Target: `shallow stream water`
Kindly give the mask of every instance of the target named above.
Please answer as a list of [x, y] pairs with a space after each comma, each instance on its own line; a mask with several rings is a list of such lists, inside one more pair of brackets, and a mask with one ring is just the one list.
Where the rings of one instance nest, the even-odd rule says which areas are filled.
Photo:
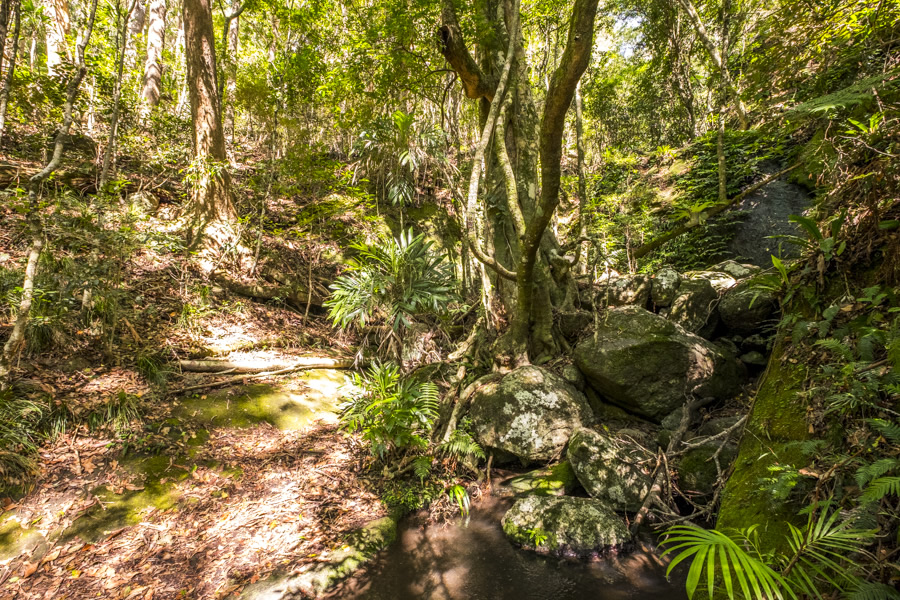
[[325, 598], [333, 600], [537, 600], [682, 600], [686, 598], [682, 581], [668, 582], [665, 577], [665, 566], [655, 553], [647, 551], [620, 554], [601, 559], [580, 561], [543, 556], [515, 548], [506, 538], [499, 523], [514, 499], [489, 497], [479, 501], [468, 519], [449, 525], [425, 525], [422, 518], [414, 515], [400, 522], [397, 542], [380, 554], [349, 579], [337, 585]]

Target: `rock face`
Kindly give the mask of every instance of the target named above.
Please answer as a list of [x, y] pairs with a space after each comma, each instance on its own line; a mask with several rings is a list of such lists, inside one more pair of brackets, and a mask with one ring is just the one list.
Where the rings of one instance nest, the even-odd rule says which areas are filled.
[[658, 307], [669, 307], [677, 295], [682, 279], [681, 275], [673, 269], [669, 268], [664, 268], [655, 274], [652, 280], [651, 289], [651, 298], [654, 305]]
[[575, 431], [570, 439], [567, 451], [567, 457], [579, 481], [589, 494], [614, 510], [635, 512], [639, 510], [651, 485], [647, 468], [652, 468], [653, 457], [638, 445], [624, 438], [618, 439], [606, 434], [584, 428]]
[[689, 332], [705, 337], [710, 334], [718, 322], [718, 316], [716, 309], [719, 297], [711, 282], [707, 279], [682, 280], [676, 296], [672, 302], [666, 317], [679, 325]]
[[631, 305], [645, 307], [649, 304], [651, 292], [651, 279], [645, 275], [625, 275], [611, 278], [604, 282], [599, 283], [595, 288], [597, 305], [602, 307], [611, 306], [609, 307]]
[[[718, 472], [713, 457], [719, 449], [719, 445], [715, 443], [711, 443], [687, 450], [677, 463], [676, 468], [678, 475], [680, 489], [685, 492], [706, 495], [710, 495], [714, 492], [718, 478]], [[723, 472], [727, 472], [737, 453], [737, 448], [732, 444], [726, 444], [719, 454], [718, 459]]]
[[524, 463], [547, 462], [561, 453], [571, 433], [575, 428], [592, 422], [593, 415], [584, 395], [564, 379], [540, 367], [526, 366], [511, 372], [500, 380], [483, 385], [474, 394], [470, 411], [474, 433], [483, 446], [497, 449], [516, 456]]
[[554, 466], [540, 469], [514, 477], [502, 488], [500, 492], [516, 495], [562, 496], [570, 492], [576, 487], [578, 482], [569, 462], [564, 461]]
[[753, 278], [740, 283], [725, 294], [719, 305], [719, 312], [723, 322], [732, 331], [742, 334], [748, 334], [760, 330], [774, 319], [779, 308], [777, 300], [773, 294], [755, 287]]
[[558, 554], [573, 554], [584, 556], [605, 552], [622, 546], [631, 540], [627, 526], [616, 513], [599, 501], [587, 498], [540, 496], [528, 496], [517, 501], [502, 519], [503, 530], [512, 541], [523, 546], [549, 551]]
[[586, 377], [589, 385], [610, 401], [633, 413], [645, 416], [658, 422], [683, 404], [689, 393], [704, 397], [729, 398], [738, 392], [741, 383], [738, 365], [714, 345], [660, 316], [636, 307], [623, 307], [609, 310], [601, 320], [596, 336], [588, 336], [577, 346], [574, 354], [576, 364]]

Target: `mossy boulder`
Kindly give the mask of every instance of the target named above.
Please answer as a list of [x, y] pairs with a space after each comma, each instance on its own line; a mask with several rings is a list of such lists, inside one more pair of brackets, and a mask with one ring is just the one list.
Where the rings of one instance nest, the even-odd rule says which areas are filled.
[[553, 466], [533, 471], [511, 478], [500, 490], [512, 495], [562, 496], [569, 493], [579, 484], [569, 461], [564, 461]]
[[584, 556], [605, 553], [622, 547], [632, 540], [627, 526], [615, 512], [601, 501], [587, 498], [540, 496], [531, 495], [518, 500], [504, 516], [502, 522], [503, 530], [511, 541], [524, 547], [557, 554]]
[[597, 307], [610, 307], [631, 305], [642, 307], [648, 306], [651, 293], [651, 279], [648, 275], [637, 274], [612, 277], [597, 285], [595, 289]]
[[572, 431], [593, 421], [593, 415], [584, 395], [571, 384], [549, 370], [534, 366], [526, 366], [512, 371], [501, 379], [480, 386], [473, 396], [470, 411], [474, 433], [482, 446], [502, 451], [517, 457], [522, 463], [547, 462], [560, 455]]
[[637, 307], [622, 307], [609, 310], [601, 320], [598, 331], [577, 345], [574, 356], [577, 365], [587, 378], [588, 384], [608, 400], [631, 412], [658, 422], [684, 404], [686, 397], [692, 394], [702, 397], [729, 398], [738, 392], [742, 383], [742, 376], [738, 364], [714, 345], [658, 315]]
[[651, 486], [649, 471], [653, 466], [654, 457], [638, 444], [625, 437], [618, 438], [608, 434], [581, 427], [573, 433], [567, 449], [567, 457], [578, 480], [589, 494], [615, 510], [636, 512], [641, 506]]
[[670, 306], [677, 296], [679, 287], [682, 280], [681, 274], [670, 268], [663, 268], [653, 276], [651, 287], [651, 298], [654, 305], [658, 307], [666, 307]]
[[687, 279], [682, 281], [666, 315], [669, 320], [681, 326], [688, 332], [707, 337], [714, 331], [719, 319], [716, 309], [719, 297], [711, 282], [707, 279]]
[[779, 311], [779, 302], [772, 292], [761, 289], [755, 285], [755, 278], [743, 281], [725, 293], [719, 305], [719, 313], [723, 323], [730, 331], [744, 335], [756, 332], [768, 325], [773, 325]]

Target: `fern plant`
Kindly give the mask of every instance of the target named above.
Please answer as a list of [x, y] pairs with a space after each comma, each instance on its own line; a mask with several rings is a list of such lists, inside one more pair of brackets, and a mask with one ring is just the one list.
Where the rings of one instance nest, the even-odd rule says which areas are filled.
[[372, 453], [382, 459], [389, 460], [404, 451], [411, 449], [427, 449], [429, 442], [428, 438], [438, 414], [437, 410], [439, 397], [437, 387], [431, 382], [419, 383], [410, 378], [403, 378], [397, 365], [376, 363], [365, 372], [352, 374], [353, 391], [341, 406], [340, 419], [345, 430], [352, 432], [361, 432]]
[[860, 566], [853, 560], [853, 556], [868, 556], [864, 548], [874, 537], [874, 531], [855, 529], [848, 522], [839, 520], [839, 511], [810, 511], [806, 526], [802, 529], [791, 524], [787, 538], [789, 550], [782, 552], [765, 552], [759, 547], [756, 524], [736, 534], [685, 525], [671, 527], [663, 544], [669, 546], [662, 555], [678, 552], [668, 567], [667, 575], [681, 562], [692, 558], [686, 582], [687, 595], [692, 599], [705, 575], [706, 589], [710, 597], [723, 587], [729, 600], [741, 597], [746, 599], [765, 600], [805, 597], [823, 598], [826, 592], [835, 591], [845, 594], [860, 588]]
[[432, 251], [432, 242], [426, 241], [423, 234], [416, 236], [410, 230], [402, 233], [398, 239], [384, 239], [374, 244], [357, 244], [352, 246], [360, 255], [350, 262], [347, 273], [338, 278], [332, 286], [333, 293], [324, 305], [330, 309], [329, 316], [334, 323], [342, 328], [353, 326], [364, 328], [371, 323], [386, 323], [389, 327], [386, 341], [390, 341], [398, 362], [402, 360], [402, 352], [406, 330], [420, 314], [442, 314], [453, 299], [451, 267], [444, 257]]

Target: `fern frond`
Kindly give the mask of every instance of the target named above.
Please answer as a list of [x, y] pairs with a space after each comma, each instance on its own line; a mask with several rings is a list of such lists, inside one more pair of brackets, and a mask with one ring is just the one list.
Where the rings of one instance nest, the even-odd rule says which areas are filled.
[[863, 502], [878, 502], [888, 495], [900, 496], [900, 476], [895, 476], [891, 477], [881, 477], [875, 480], [864, 490], [860, 500]]
[[433, 461], [433, 457], [429, 456], [419, 456], [414, 459], [413, 464], [413, 470], [416, 476], [422, 481], [430, 475]]
[[882, 583], [874, 582], [859, 581], [857, 586], [848, 593], [847, 600], [900, 600], [900, 592], [891, 586]]
[[864, 487], [873, 480], [883, 476], [897, 468], [900, 467], [900, 459], [884, 458], [873, 463], [860, 467], [855, 474], [855, 478], [857, 483], [860, 488]]
[[448, 440], [439, 446], [440, 451], [447, 455], [459, 457], [472, 456], [479, 459], [485, 459], [485, 454], [482, 448], [468, 432], [460, 429], [455, 429]]
[[868, 423], [888, 440], [895, 444], [900, 444], [900, 425], [892, 423], [883, 419], [869, 419]]

